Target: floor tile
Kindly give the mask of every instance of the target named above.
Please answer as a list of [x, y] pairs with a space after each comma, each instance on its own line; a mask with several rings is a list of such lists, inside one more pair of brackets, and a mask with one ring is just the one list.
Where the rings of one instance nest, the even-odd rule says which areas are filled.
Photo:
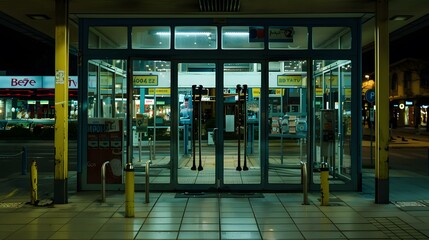
[[180, 228], [180, 231], [219, 231], [219, 224], [193, 224], [183, 223]]
[[178, 238], [178, 239], [183, 240], [188, 239], [207, 240], [216, 240], [220, 238], [219, 232], [209, 232], [205, 231], [203, 232], [180, 232]]
[[305, 232], [301, 232], [305, 238], [306, 239], [346, 239], [346, 238], [341, 232], [337, 231], [326, 232], [316, 231], [303, 231]]
[[221, 239], [232, 239], [236, 240], [243, 239], [251, 240], [255, 239], [262, 239], [259, 232], [221, 232]]
[[221, 224], [221, 226], [220, 228], [222, 232], [229, 231], [259, 231], [258, 226], [255, 224]]
[[179, 232], [139, 232], [135, 238], [136, 239], [141, 240], [139, 239], [145, 240], [162, 239], [164, 240], [177, 239], [178, 233]]
[[140, 231], [156, 231], [160, 232], [167, 231], [179, 231], [180, 225], [181, 224], [144, 224], [140, 229]]
[[262, 239], [267, 240], [286, 240], [291, 239], [296, 240], [301, 239], [305, 239], [301, 233], [297, 231], [280, 232], [276, 231], [272, 232], [271, 231], [265, 232], [267, 231], [263, 231], [261, 233], [262, 235]]
[[106, 232], [102, 231], [104, 232], [98, 232], [92, 239], [112, 240], [114, 239], [123, 240], [134, 239], [137, 234], [137, 232], [129, 231], [110, 232]]

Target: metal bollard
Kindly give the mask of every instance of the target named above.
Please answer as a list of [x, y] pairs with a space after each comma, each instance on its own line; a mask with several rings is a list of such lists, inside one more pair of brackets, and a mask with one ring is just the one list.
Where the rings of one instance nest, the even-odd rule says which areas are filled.
[[309, 205], [308, 196], [308, 184], [307, 169], [307, 165], [305, 162], [301, 161], [301, 180], [303, 187], [303, 205]]
[[150, 183], [150, 164], [153, 162], [149, 160], [149, 161], [146, 162], [145, 171], [146, 171], [145, 182], [145, 203], [149, 203], [149, 199], [150, 199], [149, 195], [150, 187], [149, 189]]
[[134, 217], [134, 169], [132, 163], [127, 163], [125, 167], [125, 213], [125, 217]]
[[329, 204], [329, 180], [328, 182], [329, 174], [329, 170], [328, 163], [324, 162], [321, 163], [320, 172], [320, 177], [321, 195], [321, 206], [328, 206]]
[[107, 161], [103, 163], [101, 169], [101, 202], [105, 202], [106, 200], [106, 185], [105, 180], [106, 176], [106, 165], [109, 164], [109, 161]]
[[38, 176], [36, 160], [35, 162], [34, 159], [31, 165], [31, 175], [30, 173], [31, 181], [31, 193], [30, 197], [31, 201], [30, 201], [32, 205], [36, 205], [38, 201]]
[[21, 171], [22, 175], [27, 175], [28, 161], [28, 156], [27, 152], [26, 147], [22, 147], [21, 157], [22, 163], [21, 168], [22, 166]]

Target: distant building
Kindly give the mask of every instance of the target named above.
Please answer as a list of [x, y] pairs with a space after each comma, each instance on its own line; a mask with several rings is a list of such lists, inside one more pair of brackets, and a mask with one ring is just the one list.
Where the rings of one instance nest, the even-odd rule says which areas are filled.
[[401, 127], [410, 126], [414, 127], [423, 126], [427, 126], [427, 118], [429, 102], [429, 62], [417, 59], [407, 59], [409, 58], [390, 64], [390, 88], [389, 93], [390, 103], [391, 123], [392, 127]]

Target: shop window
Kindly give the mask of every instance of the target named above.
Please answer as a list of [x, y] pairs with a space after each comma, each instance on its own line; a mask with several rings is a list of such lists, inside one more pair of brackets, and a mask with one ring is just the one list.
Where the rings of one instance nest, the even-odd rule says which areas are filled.
[[313, 49], [351, 49], [352, 38], [351, 33], [351, 28], [347, 27], [314, 27], [312, 29], [313, 45]]
[[404, 89], [411, 89], [411, 88], [412, 72], [410, 71], [405, 71], [404, 74]]
[[166, 26], [143, 26], [139, 27], [132, 27], [132, 49], [170, 49], [171, 41], [171, 31], [170, 27]]
[[391, 84], [390, 87], [391, 91], [396, 91], [397, 89], [398, 81], [398, 77], [397, 73], [393, 73], [392, 78]]
[[425, 68], [427, 69], [423, 69], [420, 73], [420, 87], [423, 88], [429, 88], [429, 68]]
[[265, 32], [264, 27], [260, 26], [230, 26], [226, 27], [222, 27], [222, 49], [230, 50], [239, 49], [244, 49], [253, 50], [264, 49], [264, 44]]
[[88, 44], [88, 48], [93, 49], [126, 49], [128, 41], [127, 40], [127, 27], [107, 26], [95, 26], [89, 28]]
[[217, 49], [217, 27], [209, 26], [182, 26], [175, 28], [175, 49], [199, 49], [212, 50]]
[[269, 49], [278, 50], [297, 50], [308, 49], [308, 27], [284, 27], [270, 26], [268, 32]]

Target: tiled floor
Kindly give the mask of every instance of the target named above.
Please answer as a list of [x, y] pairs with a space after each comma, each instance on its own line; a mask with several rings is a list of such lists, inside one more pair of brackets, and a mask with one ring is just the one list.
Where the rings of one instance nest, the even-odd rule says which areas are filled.
[[[144, 204], [144, 193], [138, 192], [135, 197], [135, 218], [124, 218], [124, 192], [107, 192], [107, 202], [101, 204], [99, 192], [78, 192], [70, 195], [68, 204], [40, 207], [35, 207], [30, 205], [4, 204], [0, 207], [0, 239], [429, 239], [429, 206], [424, 204], [417, 209], [410, 208], [406, 210], [394, 204], [380, 205], [360, 193], [331, 193], [331, 206], [320, 206], [317, 193], [310, 194], [310, 205], [302, 205], [302, 193], [264, 193], [262, 197], [249, 198], [239, 197], [220, 197], [216, 194], [205, 196], [176, 197], [176, 193], [152, 193], [149, 204]], [[7, 202], [22, 203], [27, 199], [23, 196], [6, 199]]]

